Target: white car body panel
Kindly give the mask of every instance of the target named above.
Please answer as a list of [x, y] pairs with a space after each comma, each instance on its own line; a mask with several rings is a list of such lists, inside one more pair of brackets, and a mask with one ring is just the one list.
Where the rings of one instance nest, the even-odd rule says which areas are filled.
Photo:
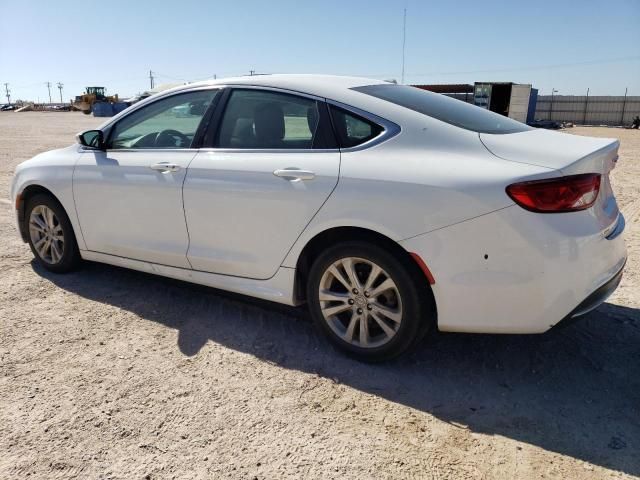
[[80, 146], [75, 144], [65, 148], [41, 153], [17, 166], [12, 183], [11, 194], [12, 205], [16, 203], [16, 196], [32, 185], [38, 185], [54, 193], [68, 214], [77, 239], [80, 250], [86, 248], [81, 233], [81, 229], [75, 211], [75, 204], [73, 196], [72, 183], [73, 172], [77, 160], [81, 154]]
[[[429, 150], [424, 146], [436, 143], [444, 132], [419, 132], [420, 138], [404, 130], [400, 135], [379, 146], [364, 150], [346, 151], [342, 153], [340, 180], [334, 193], [311, 223], [285, 260], [284, 266], [294, 267], [300, 252], [311, 238], [329, 228], [344, 226], [355, 226], [373, 230], [397, 241], [451, 225], [510, 206], [514, 203], [504, 193], [505, 187], [518, 179], [536, 179], [556, 176], [555, 171], [543, 167], [506, 162], [493, 156], [482, 147], [476, 135], [471, 135], [466, 145], [461, 142], [447, 151], [443, 149]], [[402, 168], [393, 168], [400, 162], [404, 163]]]
[[[317, 235], [335, 227], [358, 227], [382, 234], [423, 259], [436, 280], [433, 286], [439, 329], [455, 331], [506, 333], [537, 333], [549, 329], [622, 268], [627, 257], [623, 239], [616, 230], [623, 224], [607, 174], [614, 167], [618, 146], [615, 140], [589, 138], [538, 130], [503, 135], [477, 134], [349, 88], [383, 82], [368, 79], [304, 75], [271, 75], [219, 80], [183, 86], [150, 97], [108, 120], [101, 128], [108, 128], [121, 118], [159, 98], [187, 90], [246, 85], [299, 92], [372, 114], [400, 126], [400, 133], [370, 148], [349, 148], [338, 151], [294, 153], [235, 152], [218, 149], [184, 150], [171, 153], [154, 151], [118, 152], [115, 165], [97, 165], [96, 153], [76, 146], [43, 154], [18, 166], [12, 188], [13, 202], [30, 185], [40, 185], [51, 191], [61, 202], [72, 222], [83, 258], [144, 271], [292, 305], [300, 303], [295, 294], [296, 268], [303, 248]], [[597, 203], [585, 211], [557, 214], [536, 214], [515, 205], [504, 191], [510, 183], [594, 172], [603, 174]], [[315, 172], [314, 180], [294, 182], [273, 176], [273, 169], [296, 167]], [[182, 170], [166, 175], [149, 169], [149, 165], [164, 160], [179, 164]]]
[[89, 251], [80, 251], [83, 259], [131, 269], [147, 273], [154, 274], [250, 296], [287, 305], [296, 305], [297, 303], [293, 297], [293, 287], [295, 276], [295, 269], [281, 268], [268, 280], [257, 280], [210, 273], [162, 265]]
[[[189, 227], [190, 241], [188, 259], [195, 270], [266, 280], [275, 274], [290, 248], [329, 196], [337, 183], [340, 166], [340, 151], [309, 151], [281, 152], [211, 149], [201, 151], [191, 163], [184, 185], [184, 211]], [[274, 170], [292, 168], [314, 172], [315, 178], [311, 181], [291, 180], [275, 176]]]
[[481, 141], [494, 155], [511, 161], [532, 164], [561, 170], [563, 175], [597, 172], [609, 172], [617, 159], [617, 151], [620, 143], [615, 139], [597, 138], [569, 135], [565, 133], [541, 129], [519, 133], [500, 135], [480, 134]]
[[439, 329], [446, 331], [490, 333], [540, 333], [546, 331], [565, 317], [590, 294], [621, 270], [627, 258], [623, 237], [607, 240], [589, 211], [541, 215], [514, 206], [453, 226], [400, 242], [403, 247], [422, 256], [436, 280], [432, 288], [437, 301]]
[[[195, 150], [137, 150], [86, 151], [79, 156], [73, 178], [73, 187], [77, 214], [87, 250], [171, 266], [190, 268], [186, 255], [189, 241], [182, 203], [182, 187], [189, 163], [196, 154]], [[152, 165], [163, 162], [170, 162], [182, 168], [176, 172], [163, 172], [151, 169]]]

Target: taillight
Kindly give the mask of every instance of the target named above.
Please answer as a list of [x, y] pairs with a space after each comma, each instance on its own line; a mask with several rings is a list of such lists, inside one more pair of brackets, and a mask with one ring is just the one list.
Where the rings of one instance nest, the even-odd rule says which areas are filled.
[[522, 207], [530, 211], [542, 213], [557, 213], [583, 210], [592, 206], [597, 197], [601, 179], [601, 174], [581, 174], [558, 178], [523, 182], [510, 185], [506, 188], [506, 192], [512, 200]]

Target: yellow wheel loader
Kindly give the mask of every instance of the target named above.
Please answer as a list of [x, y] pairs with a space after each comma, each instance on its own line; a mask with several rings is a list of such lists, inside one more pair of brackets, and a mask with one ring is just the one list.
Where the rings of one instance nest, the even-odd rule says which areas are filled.
[[118, 95], [110, 96], [105, 96], [105, 87], [86, 87], [86, 92], [79, 96], [76, 96], [74, 101], [72, 102], [74, 108], [81, 111], [85, 114], [91, 114], [94, 104], [99, 102], [114, 103], [118, 103]]

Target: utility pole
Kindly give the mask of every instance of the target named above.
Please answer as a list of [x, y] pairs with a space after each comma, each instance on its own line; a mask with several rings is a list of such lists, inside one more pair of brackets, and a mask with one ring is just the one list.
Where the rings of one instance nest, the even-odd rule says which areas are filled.
[[402, 67], [401, 80], [401, 84], [405, 84], [405, 57], [406, 35], [406, 18], [407, 10], [408, 9], [404, 8], [403, 25], [403, 32], [402, 55]]
[[150, 69], [149, 73], [150, 85], [150, 89], [153, 89], [154, 87], [154, 80], [153, 73]]
[[625, 93], [622, 108], [622, 112], [620, 122], [621, 127], [623, 124], [624, 126], [624, 119], [626, 104], [627, 97], [628, 87], [625, 89]]
[[57, 86], [60, 92], [60, 103], [64, 103], [63, 100], [62, 92], [63, 88], [63, 85], [60, 81], [59, 83], [58, 81]]
[[552, 87], [551, 98], [550, 110], [549, 115], [549, 120], [552, 120], [553, 106], [554, 97], [554, 93], [556, 93], [559, 91]]
[[4, 83], [6, 95], [8, 105], [9, 103], [10, 105], [10, 91], [8, 87], [9, 84], [8, 83]]
[[255, 70], [250, 70], [250, 76], [253, 76], [255, 72]]
[[587, 110], [589, 97], [589, 89], [588, 87], [585, 101], [585, 103], [583, 117], [583, 125], [587, 124], [586, 123]]
[[50, 91], [51, 86], [51, 82], [46, 82], [46, 85], [48, 89], [49, 97], [49, 104], [51, 104], [52, 103], [51, 98], [51, 89]]

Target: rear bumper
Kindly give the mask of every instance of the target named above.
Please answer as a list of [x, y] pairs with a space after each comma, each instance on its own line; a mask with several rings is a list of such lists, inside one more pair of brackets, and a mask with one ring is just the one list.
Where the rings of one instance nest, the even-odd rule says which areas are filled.
[[573, 321], [585, 315], [595, 309], [607, 300], [608, 297], [616, 290], [620, 283], [623, 275], [624, 265], [616, 275], [592, 293], [575, 308], [563, 321], [556, 325], [556, 327], [560, 326], [564, 327]]
[[623, 237], [624, 219], [621, 215], [614, 227], [604, 230], [594, 219], [593, 213], [588, 211], [548, 215], [537, 214], [512, 206], [496, 212], [400, 242], [407, 251], [417, 253], [424, 260], [434, 277], [435, 283], [432, 287], [437, 307], [439, 328], [444, 331], [491, 333], [542, 333], [569, 316], [577, 316], [602, 303], [617, 287], [627, 257]]

